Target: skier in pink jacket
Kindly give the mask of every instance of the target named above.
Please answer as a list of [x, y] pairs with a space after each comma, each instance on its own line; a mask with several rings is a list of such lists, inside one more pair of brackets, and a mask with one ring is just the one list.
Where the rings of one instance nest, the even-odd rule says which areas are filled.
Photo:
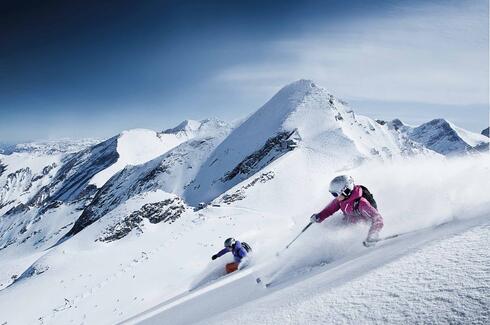
[[[359, 185], [355, 185], [352, 177], [345, 175], [334, 177], [330, 184], [329, 191], [335, 198], [320, 212], [311, 216], [311, 221], [319, 223], [326, 219], [340, 209], [341, 209], [344, 215], [343, 222], [350, 223], [356, 223], [360, 221], [370, 222], [370, 228], [367, 237], [363, 242], [364, 246], [368, 247], [374, 245], [379, 237], [379, 233], [383, 226], [383, 219], [376, 208], [376, 204], [372, 196], [366, 188]], [[364, 196], [362, 191], [365, 191]]]

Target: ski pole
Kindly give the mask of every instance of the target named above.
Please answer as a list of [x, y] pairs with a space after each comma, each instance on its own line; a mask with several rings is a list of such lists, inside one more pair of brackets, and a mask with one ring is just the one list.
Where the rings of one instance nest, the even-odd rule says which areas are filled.
[[302, 234], [313, 224], [313, 222], [309, 222], [295, 238], [287, 245], [286, 246], [285, 248], [288, 249], [301, 235]]
[[[283, 251], [289, 248], [301, 235], [302, 234], [313, 224], [313, 222], [309, 222], [301, 231], [291, 242], [287, 245], [286, 246], [282, 251]], [[279, 252], [275, 255], [278, 256], [279, 256], [280, 252]]]

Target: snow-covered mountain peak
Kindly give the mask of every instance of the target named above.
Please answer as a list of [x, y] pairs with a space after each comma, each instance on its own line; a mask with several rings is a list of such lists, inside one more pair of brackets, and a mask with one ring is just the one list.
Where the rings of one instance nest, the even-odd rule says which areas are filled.
[[201, 125], [201, 122], [194, 120], [185, 120], [178, 125], [176, 127], [165, 130], [163, 133], [168, 134], [173, 133], [173, 134], [181, 132], [192, 132], [198, 130]]
[[165, 130], [160, 134], [173, 134], [177, 136], [192, 137], [200, 137], [213, 136], [218, 135], [224, 132], [228, 132], [231, 127], [229, 124], [221, 120], [214, 118], [209, 119], [205, 119], [200, 121], [192, 120], [185, 120], [175, 127]]
[[224, 134], [229, 132], [231, 128], [232, 128], [230, 124], [224, 121], [220, 120], [216, 118], [209, 118], [211, 119], [206, 119], [199, 121], [199, 125], [195, 132], [195, 137], [209, 137], [220, 136]]
[[287, 117], [299, 108], [305, 101], [307, 97], [320, 97], [324, 96], [328, 98], [329, 94], [324, 89], [317, 86], [310, 80], [304, 80], [302, 79], [285, 86], [280, 90], [254, 114], [246, 121], [249, 123], [255, 123], [259, 122], [270, 124], [280, 125], [285, 121]]
[[405, 127], [405, 125], [400, 119], [396, 118], [389, 122], [388, 121], [388, 125], [389, 127], [395, 129], [393, 130], [398, 130], [404, 127]]
[[[316, 85], [311, 80], [299, 80], [284, 87], [265, 104], [230, 133], [216, 149], [203, 165], [192, 184], [184, 192], [185, 201], [191, 204], [211, 200], [298, 147], [328, 155], [336, 164], [344, 166], [368, 157], [385, 159], [397, 155], [409, 154], [419, 148], [408, 140], [400, 138], [397, 132], [379, 124], [370, 118], [355, 115], [345, 102], [336, 98], [325, 89]], [[340, 156], [336, 153], [341, 151], [345, 153]]]
[[445, 119], [441, 118], [437, 118], [421, 125], [427, 128], [431, 128], [435, 130], [440, 129], [438, 130], [442, 130], [445, 132], [450, 132], [454, 130], [454, 126], [450, 122]]
[[339, 112], [346, 113], [341, 102], [328, 93], [324, 88], [318, 87], [315, 83], [310, 80], [299, 80], [283, 87], [266, 103], [239, 126], [235, 131], [230, 134], [229, 139], [232, 140], [247, 139], [246, 143], [241, 143], [241, 148], [252, 150], [264, 144], [264, 138], [277, 132], [298, 130], [302, 137], [310, 135], [318, 130], [322, 130], [326, 127], [333, 127], [332, 122], [334, 122]]
[[283, 87], [274, 97], [283, 97], [285, 96], [291, 98], [295, 97], [300, 98], [309, 93], [313, 89], [318, 87], [312, 80], [300, 79], [289, 84]]
[[444, 155], [452, 155], [463, 154], [471, 152], [483, 151], [488, 150], [488, 138], [481, 134], [474, 133], [463, 129], [444, 119], [438, 118], [439, 119], [434, 119], [417, 127], [402, 126], [404, 127], [399, 129], [403, 132], [412, 140], [434, 151]]
[[158, 133], [152, 130], [144, 129], [134, 129], [123, 131], [117, 138], [117, 153], [119, 157], [116, 163], [113, 164], [93, 177], [90, 183], [95, 185], [99, 188], [103, 186], [112, 176], [124, 168], [129, 165], [138, 165], [151, 160], [174, 148], [180, 144], [194, 137], [195, 133], [185, 133], [181, 132], [173, 133]]

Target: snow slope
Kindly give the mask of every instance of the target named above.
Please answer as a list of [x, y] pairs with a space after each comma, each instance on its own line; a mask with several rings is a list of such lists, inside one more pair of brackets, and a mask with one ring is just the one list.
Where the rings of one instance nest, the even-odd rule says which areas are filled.
[[488, 309], [490, 281], [487, 246], [490, 242], [490, 217], [483, 218], [418, 232], [380, 244], [374, 249], [338, 260], [326, 265], [313, 267], [296, 276], [289, 274], [283, 275], [282, 282], [274, 283], [267, 289], [254, 284], [254, 277], [246, 274], [241, 278], [238, 273], [232, 282], [226, 280], [175, 301], [167, 302], [157, 308], [129, 320], [124, 324], [228, 324], [232, 322], [243, 324], [324, 324], [327, 319], [329, 323], [461, 323], [484, 324], [490, 317]]
[[476, 147], [482, 143], [488, 142], [488, 141], [483, 134], [474, 133], [459, 127], [458, 127], [451, 123], [449, 123], [455, 131], [456, 131], [460, 138], [472, 147]]
[[[41, 318], [46, 323], [63, 324], [72, 322], [99, 323], [106, 324], [120, 322], [181, 294], [207, 274], [222, 267], [229, 256], [212, 262], [209, 257], [222, 247], [222, 240], [231, 235], [251, 243], [254, 249], [254, 257], [250, 273], [240, 273], [215, 283], [192, 296], [175, 300], [172, 308], [165, 308], [153, 315], [174, 324], [191, 322], [217, 316], [212, 321], [221, 322], [220, 313], [240, 306], [261, 305], [267, 292], [253, 282], [257, 275], [267, 276], [277, 270], [278, 291], [291, 287], [278, 296], [269, 296], [278, 303], [277, 318], [246, 318], [246, 313], [236, 311], [245, 322], [284, 320], [288, 307], [294, 306], [308, 295], [321, 297], [328, 296], [330, 281], [332, 287], [350, 286], [361, 275], [388, 267], [385, 274], [391, 274], [390, 263], [405, 256], [409, 260], [394, 268], [403, 270], [414, 264], [410, 256], [420, 250], [423, 255], [426, 244], [462, 233], [469, 228], [487, 225], [490, 202], [483, 182], [489, 171], [489, 156], [448, 159], [437, 157], [365, 164], [350, 171], [358, 181], [372, 188], [385, 219], [384, 236], [401, 231], [418, 231], [413, 235], [401, 237], [372, 250], [366, 249], [360, 244], [367, 231], [367, 224], [344, 228], [339, 223], [338, 215], [312, 228], [296, 243], [282, 260], [269, 264], [275, 252], [283, 247], [306, 223], [310, 214], [322, 208], [330, 198], [326, 189], [316, 195], [313, 189], [327, 187], [320, 172], [302, 186], [302, 190], [311, 194], [307, 200], [300, 201], [272, 190], [285, 186], [280, 176], [248, 188], [247, 198], [219, 207], [210, 206], [198, 211], [188, 208], [174, 221], [155, 223], [143, 220], [139, 225], [143, 232], [135, 228], [120, 240], [107, 242], [100, 240], [121, 218], [141, 209], [145, 204], [161, 202], [176, 197], [162, 191], [143, 193], [131, 198], [73, 238], [50, 250], [34, 263], [23, 279], [0, 291], [0, 308], [5, 321], [16, 324], [29, 324]], [[475, 251], [456, 250], [473, 264], [475, 255], [483, 263], [488, 263], [487, 246], [481, 241], [470, 248], [481, 247]], [[432, 270], [436, 287], [445, 288], [444, 280], [448, 273]], [[13, 312], [19, 300], [30, 305], [29, 310], [23, 313]], [[481, 287], [479, 299], [485, 299], [485, 278], [473, 287]], [[379, 290], [389, 289], [387, 282], [376, 282]], [[289, 315], [298, 321], [302, 315], [291, 309]], [[477, 317], [477, 310], [464, 309], [468, 316]], [[313, 266], [323, 262], [331, 263], [318, 270]], [[461, 282], [457, 276], [454, 281], [461, 284], [472, 283], [468, 278]], [[344, 304], [353, 308], [348, 302], [339, 298], [339, 308]], [[450, 305], [456, 312], [463, 310], [451, 301]], [[400, 312], [410, 315], [410, 310], [401, 306]], [[268, 199], [254, 200], [266, 193]], [[429, 250], [427, 261], [436, 254]], [[488, 233], [483, 232], [480, 236], [484, 241]], [[411, 287], [404, 293], [410, 297]], [[314, 308], [310, 319], [316, 318]], [[308, 196], [297, 192], [290, 195]], [[472, 268], [478, 271], [476, 263]]]
[[[488, 297], [489, 278], [484, 271], [489, 267], [487, 246], [489, 241], [490, 203], [483, 188], [488, 185], [488, 168], [489, 156], [479, 161], [464, 158], [448, 161], [444, 159], [424, 159], [393, 163], [373, 164], [353, 170], [355, 177], [374, 188], [378, 202], [383, 202], [381, 210], [386, 220], [383, 233], [387, 235], [403, 231], [415, 232], [382, 244], [380, 250], [368, 251], [359, 244], [364, 232], [362, 228], [345, 229], [336, 227], [336, 219], [310, 230], [293, 248], [284, 260], [274, 261], [272, 267], [266, 264], [280, 246], [272, 244], [271, 234], [283, 238], [283, 244], [288, 242], [283, 229], [261, 228], [265, 238], [254, 238], [252, 233], [245, 231], [242, 236], [259, 246], [256, 250], [259, 267], [265, 268], [230, 283], [229, 279], [197, 292], [163, 304], [127, 322], [189, 324], [210, 317], [209, 324], [237, 321], [253, 324], [299, 323], [322, 322], [330, 317], [339, 323], [348, 322], [374, 323], [393, 320], [411, 322], [432, 319], [433, 313], [446, 309], [451, 311], [440, 316], [456, 321], [489, 319], [484, 307]], [[270, 293], [254, 285], [255, 276], [267, 276], [270, 270], [278, 270], [279, 275], [272, 277], [272, 281], [283, 281], [279, 286], [280, 294], [273, 289], [270, 297], [260, 298]], [[466, 246], [466, 235], [447, 251], [448, 243], [474, 226], [479, 237], [471, 243], [471, 247]], [[392, 302], [393, 314], [387, 314], [381, 306], [384, 301], [398, 295], [412, 304]], [[291, 201], [292, 214], [282, 214], [274, 226], [284, 225], [294, 213], [294, 201]], [[420, 296], [420, 287], [425, 287], [428, 281], [432, 284], [436, 293]], [[298, 220], [289, 232], [290, 240], [307, 221]], [[412, 311], [422, 304], [430, 306], [421, 315]], [[317, 270], [307, 265], [317, 265], [323, 262], [332, 263]], [[429, 264], [435, 256], [445, 256], [435, 264]], [[447, 296], [448, 291], [453, 294], [439, 304], [436, 299]], [[432, 242], [443, 242], [434, 250], [430, 249]], [[309, 300], [303, 309], [292, 307]], [[390, 179], [379, 177], [384, 174], [396, 176]], [[335, 291], [337, 287], [345, 288], [340, 295]], [[252, 211], [242, 210], [250, 219]], [[372, 302], [381, 309], [369, 308]], [[313, 275], [316, 280], [302, 281]], [[466, 256], [468, 247], [472, 249], [470, 256]], [[457, 270], [453, 270], [454, 264], [459, 264]], [[373, 173], [366, 177], [367, 169]], [[406, 282], [412, 275], [415, 280]], [[467, 261], [463, 266], [459, 259]], [[418, 172], [419, 178], [411, 177]], [[435, 297], [436, 301], [426, 304]], [[419, 179], [426, 180], [421, 185]], [[406, 270], [405, 276], [399, 273]], [[463, 185], [461, 179], [467, 180]], [[441, 321], [445, 318], [434, 318]]]

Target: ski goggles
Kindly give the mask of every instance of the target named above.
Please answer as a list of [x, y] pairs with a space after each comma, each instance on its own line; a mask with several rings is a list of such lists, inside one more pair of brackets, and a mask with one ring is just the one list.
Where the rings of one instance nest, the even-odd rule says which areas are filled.
[[352, 192], [349, 188], [345, 188], [340, 194], [335, 192], [330, 192], [334, 197], [338, 197], [339, 195], [343, 195], [344, 197], [348, 197]]

